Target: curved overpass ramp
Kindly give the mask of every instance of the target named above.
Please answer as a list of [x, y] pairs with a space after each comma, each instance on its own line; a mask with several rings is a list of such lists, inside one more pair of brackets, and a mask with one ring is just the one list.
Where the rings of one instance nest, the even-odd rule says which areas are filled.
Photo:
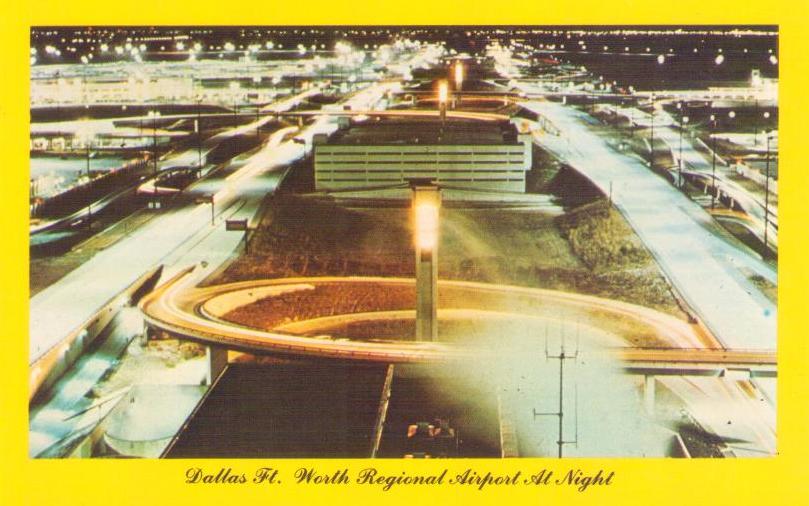
[[[194, 286], [199, 278], [192, 273], [193, 267], [181, 272], [142, 300], [140, 306], [148, 325], [193, 341], [251, 353], [296, 355], [390, 363], [407, 362], [430, 362], [463, 358], [479, 354], [481, 349], [450, 343], [432, 343], [405, 341], [326, 339], [300, 336], [300, 332], [308, 326], [315, 333], [342, 323], [388, 319], [412, 319], [412, 310], [367, 312], [359, 308], [358, 314], [331, 315], [275, 326], [270, 330], [248, 327], [224, 320], [222, 316], [232, 310], [265, 298], [296, 291], [304, 291], [318, 285], [349, 283], [368, 283], [380, 288], [411, 288], [415, 281], [405, 278], [339, 277], [297, 278], [247, 281], [199, 288]], [[600, 314], [604, 325], [582, 324], [595, 331], [620, 339], [628, 326], [640, 334], [654, 336], [661, 342], [684, 348], [715, 348], [719, 346], [703, 329], [654, 310], [626, 303], [589, 296], [541, 289], [458, 281], [439, 281], [439, 288], [449, 299], [474, 301], [439, 309], [450, 318], [482, 318], [487, 320], [505, 318], [543, 319], [539, 314], [543, 306], [564, 307], [568, 315]]]

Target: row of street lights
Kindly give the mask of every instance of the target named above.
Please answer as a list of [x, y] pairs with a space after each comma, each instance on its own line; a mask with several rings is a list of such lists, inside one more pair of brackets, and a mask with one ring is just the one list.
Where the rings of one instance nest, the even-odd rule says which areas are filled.
[[[766, 129], [765, 194], [764, 245], [766, 252], [769, 242], [769, 188], [772, 130]], [[679, 149], [677, 187], [682, 189], [683, 181], [682, 175], [683, 161], [683, 134], [690, 120], [689, 116], [685, 112], [686, 105], [678, 101], [677, 106], [679, 113]], [[715, 209], [717, 194], [716, 178], [717, 138], [716, 132], [718, 119], [716, 114], [710, 114], [712, 146], [711, 150], [712, 156], [711, 210]], [[657, 105], [656, 96], [653, 92], [651, 96], [650, 133], [650, 168], [654, 168], [654, 116]], [[771, 115], [769, 111], [764, 111], [761, 116], [766, 121], [770, 119]], [[758, 124], [756, 121], [754, 136], [754, 147], [757, 143]], [[736, 117], [736, 111], [730, 110], [727, 117], [732, 120]]]
[[[768, 251], [769, 241], [769, 192], [770, 170], [771, 148], [771, 141], [773, 137], [773, 132], [769, 129], [765, 129], [766, 143], [765, 170], [765, 210], [764, 225], [764, 252]], [[716, 186], [716, 137], [717, 116], [711, 113], [710, 118], [712, 126], [712, 190], [711, 209], [715, 208], [715, 200], [717, 195]], [[769, 111], [765, 111], [761, 116], [767, 121], [771, 116]], [[730, 111], [727, 116], [732, 120], [736, 115], [735, 111]], [[756, 142], [754, 137], [754, 144]]]

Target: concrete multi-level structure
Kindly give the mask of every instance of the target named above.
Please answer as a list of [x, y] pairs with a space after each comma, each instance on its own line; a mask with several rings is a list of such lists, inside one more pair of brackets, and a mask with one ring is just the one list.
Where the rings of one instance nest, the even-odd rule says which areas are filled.
[[315, 184], [317, 190], [334, 190], [392, 185], [416, 178], [432, 179], [440, 184], [474, 189], [525, 192], [525, 173], [531, 168], [531, 139], [520, 134], [510, 121], [493, 122], [449, 120], [445, 122], [430, 120], [385, 120], [356, 123], [340, 130], [328, 140], [324, 137], [316, 138], [314, 144]]

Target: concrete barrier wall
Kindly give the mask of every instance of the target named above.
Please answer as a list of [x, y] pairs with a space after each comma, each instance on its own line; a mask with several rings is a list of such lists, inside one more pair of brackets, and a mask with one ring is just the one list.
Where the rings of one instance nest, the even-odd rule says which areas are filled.
[[142, 294], [144, 290], [155, 285], [162, 272], [162, 265], [148, 271], [135, 280], [131, 285], [108, 301], [87, 320], [31, 364], [29, 368], [29, 402], [40, 392], [52, 386], [86, 350], [107, 327], [123, 306], [129, 304], [134, 294]]

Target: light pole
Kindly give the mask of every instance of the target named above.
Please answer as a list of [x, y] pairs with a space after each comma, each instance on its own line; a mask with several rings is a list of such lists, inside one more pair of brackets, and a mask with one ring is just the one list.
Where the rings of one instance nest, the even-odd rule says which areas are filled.
[[202, 96], [197, 95], [196, 106], [197, 104], [197, 118], [195, 126], [197, 140], [198, 154], [198, 168], [201, 175], [202, 165], [202, 145], [201, 122], [201, 108]]
[[766, 153], [765, 176], [765, 212], [764, 235], [764, 251], [765, 255], [768, 254], [768, 236], [769, 214], [769, 186], [770, 170], [769, 172], [770, 164], [770, 151], [771, 131], [765, 131], [766, 139], [766, 147], [767, 151]]
[[241, 86], [238, 81], [231, 81], [229, 84], [229, 88], [232, 96], [233, 102], [233, 112], [234, 128], [238, 123], [237, 119], [238, 107], [238, 93]]
[[[255, 132], [257, 141], [259, 140], [260, 136], [260, 126], [259, 122], [260, 116], [260, 99], [258, 90], [256, 90], [255, 97], [255, 114], [256, 128]], [[256, 89], [260, 87], [261, 80], [261, 76], [253, 76], [252, 80], [253, 84]]]
[[446, 111], [448, 96], [448, 83], [444, 80], [440, 80], [438, 87], [438, 94], [439, 108], [442, 130], [445, 123], [446, 117]]
[[[736, 116], [736, 112], [732, 110], [728, 112], [728, 116], [732, 121]], [[734, 207], [734, 201], [732, 198], [728, 197], [729, 202], [730, 206], [730, 210], [733, 211]]]
[[85, 138], [86, 158], [86, 168], [88, 181], [87, 184], [87, 192], [89, 199], [87, 209], [87, 226], [88, 230], [92, 230], [92, 202], [91, 179], [91, 169], [90, 165], [91, 151], [91, 135], [87, 135]]
[[441, 203], [440, 189], [429, 179], [414, 179], [409, 182], [414, 195], [412, 199], [414, 223], [416, 285], [416, 341], [437, 341], [437, 256], [439, 225], [439, 211]]
[[712, 181], [711, 204], [712, 211], [715, 207], [716, 189], [716, 115], [711, 113], [710, 118], [712, 125], [711, 135], [712, 139]]
[[459, 60], [457, 60], [454, 68], [455, 86], [456, 84], [457, 102], [456, 107], [460, 106], [461, 100], [461, 93], [462, 85], [464, 78], [464, 68], [463, 63]]
[[[683, 156], [683, 135], [684, 129], [687, 124], [689, 120], [689, 116], [684, 116], [681, 110], [680, 117], [679, 146], [678, 169], [678, 188], [681, 188], [683, 184], [682, 176]], [[682, 109], [682, 103], [678, 103], [678, 109]]]
[[654, 116], [656, 105], [655, 101], [656, 97], [653, 92], [651, 95], [651, 103], [652, 107], [651, 112], [651, 121], [650, 144], [650, 168], [654, 170]]
[[[765, 135], [769, 130], [768, 125], [769, 123], [770, 113], [769, 111], [765, 111], [762, 115], [764, 122]], [[754, 141], [754, 144], [757, 144], [757, 141]]]
[[[650, 135], [651, 139], [650, 144], [651, 155], [650, 162], [650, 168], [654, 170], [654, 157], [655, 153], [654, 144], [654, 116], [656, 105], [656, 101], [655, 103], [656, 96], [654, 92], [652, 92], [651, 97], [652, 106], [651, 119], [651, 131]], [[659, 65], [663, 65], [666, 59], [664, 54], [658, 55], [656, 60]]]
[[[154, 175], [156, 180], [158, 173], [157, 145], [157, 138], [156, 127], [157, 119], [160, 115], [160, 111], [152, 110], [154, 111], [149, 111], [148, 116], [152, 118], [152, 130], [154, 169]], [[155, 179], [155, 185], [158, 183]]]

